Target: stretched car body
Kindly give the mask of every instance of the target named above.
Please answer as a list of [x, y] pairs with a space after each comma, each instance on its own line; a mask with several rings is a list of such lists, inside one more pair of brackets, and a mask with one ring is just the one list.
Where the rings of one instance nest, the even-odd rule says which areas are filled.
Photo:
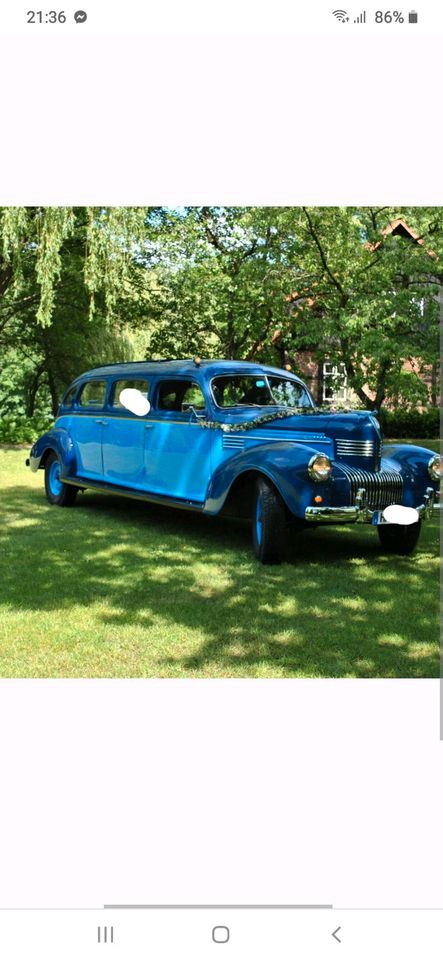
[[[280, 552], [273, 526], [282, 539], [283, 519], [305, 524], [367, 522], [378, 528], [383, 543], [382, 527], [390, 527], [391, 541], [401, 524], [388, 523], [383, 512], [392, 505], [414, 510], [414, 528], [418, 534], [421, 520], [431, 514], [439, 488], [440, 460], [430, 449], [404, 444], [384, 445], [379, 423], [372, 412], [354, 411], [339, 413], [317, 410], [307, 388], [295, 374], [269, 366], [236, 361], [195, 360], [158, 361], [114, 364], [94, 369], [77, 378], [64, 394], [54, 426], [35, 442], [28, 462], [32, 470], [45, 469], [48, 500], [63, 505], [73, 501], [78, 488], [99, 489], [213, 515], [229, 509], [252, 516], [255, 553], [265, 562], [278, 561]], [[122, 391], [132, 389], [145, 399], [149, 412], [137, 416], [121, 402]], [[413, 525], [410, 516], [405, 525]]]

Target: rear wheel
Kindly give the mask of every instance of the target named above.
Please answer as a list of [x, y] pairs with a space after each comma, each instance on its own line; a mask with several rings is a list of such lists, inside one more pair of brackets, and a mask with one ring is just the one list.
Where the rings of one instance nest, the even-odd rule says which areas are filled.
[[380, 541], [383, 548], [387, 552], [405, 555], [412, 553], [416, 546], [420, 535], [421, 527], [421, 520], [411, 525], [386, 524], [378, 525], [377, 529]]
[[253, 510], [252, 524], [253, 546], [256, 557], [262, 564], [280, 564], [285, 541], [286, 523], [285, 507], [278, 493], [270, 482], [263, 478], [259, 478], [256, 483]]
[[52, 450], [48, 456], [45, 463], [45, 486], [46, 496], [50, 504], [62, 506], [71, 506], [75, 501], [78, 491], [76, 487], [64, 483], [61, 479], [61, 462], [57, 454]]

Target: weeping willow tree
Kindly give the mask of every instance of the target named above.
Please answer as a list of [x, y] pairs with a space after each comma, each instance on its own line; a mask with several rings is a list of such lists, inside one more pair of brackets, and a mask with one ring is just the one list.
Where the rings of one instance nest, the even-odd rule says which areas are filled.
[[0, 389], [0, 415], [17, 411], [30, 416], [41, 408], [54, 413], [66, 384], [88, 366], [114, 360], [132, 359], [133, 353], [129, 322], [138, 308], [142, 285], [138, 275], [146, 273], [147, 254], [146, 248], [153, 212], [143, 208], [14, 207], [0, 209], [0, 367], [2, 378]]
[[39, 296], [36, 320], [43, 327], [51, 325], [54, 309], [56, 288], [61, 278], [63, 249], [75, 235], [80, 226], [84, 237], [84, 282], [90, 298], [90, 313], [94, 311], [97, 294], [103, 295], [107, 313], [112, 316], [118, 299], [130, 280], [135, 258], [143, 252], [146, 241], [150, 210], [142, 207], [90, 207], [84, 208], [62, 207], [14, 207], [1, 209], [2, 260], [0, 266], [3, 283], [0, 287], [0, 295], [10, 289], [15, 297], [19, 297], [23, 286], [25, 261], [33, 260]]

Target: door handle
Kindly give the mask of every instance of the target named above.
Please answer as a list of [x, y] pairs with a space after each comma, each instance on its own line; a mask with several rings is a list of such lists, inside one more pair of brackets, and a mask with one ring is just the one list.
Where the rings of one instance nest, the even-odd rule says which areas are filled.
[[107, 426], [108, 424], [108, 422], [104, 420], [100, 419], [96, 419], [96, 423], [103, 426]]
[[151, 423], [146, 423], [144, 426], [145, 430], [151, 429], [153, 428], [153, 424]]

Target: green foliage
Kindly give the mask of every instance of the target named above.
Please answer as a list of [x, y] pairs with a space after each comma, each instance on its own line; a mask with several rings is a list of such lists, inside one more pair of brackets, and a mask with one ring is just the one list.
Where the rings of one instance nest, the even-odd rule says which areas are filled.
[[[4, 240], [8, 253], [2, 267], [14, 265], [0, 300], [0, 417], [9, 414], [31, 417], [37, 414], [55, 414], [62, 394], [70, 381], [86, 369], [101, 363], [132, 359], [134, 351], [126, 320], [125, 307], [121, 308], [121, 318], [110, 317], [107, 312], [104, 292], [95, 291], [95, 308], [91, 316], [91, 293], [85, 282], [85, 263], [88, 259], [88, 244], [90, 240], [86, 211], [30, 211], [6, 210], [3, 214]], [[29, 242], [19, 244], [18, 232], [28, 229]]]
[[0, 443], [11, 444], [22, 444], [27, 443], [31, 444], [37, 440], [39, 436], [48, 430], [54, 421], [52, 417], [41, 415], [37, 415], [33, 417], [27, 418], [23, 416], [5, 415], [0, 418]]
[[31, 208], [0, 209], [0, 413], [33, 414], [56, 409], [61, 393], [72, 378], [90, 366], [116, 359], [200, 356], [269, 361], [280, 367], [290, 362], [296, 372], [303, 351], [314, 351], [318, 359], [345, 364], [349, 384], [363, 406], [380, 409], [384, 403], [411, 408], [430, 402], [421, 374], [432, 369], [434, 403], [438, 403], [439, 349], [443, 245], [442, 212], [437, 208], [315, 208], [200, 207], [184, 208]]
[[[270, 360], [281, 366], [301, 351], [315, 349], [319, 357], [345, 363], [349, 383], [364, 406], [380, 408], [385, 401], [413, 405], [429, 401], [419, 370], [406, 372], [403, 365], [415, 357], [420, 369], [433, 364], [437, 370], [439, 347], [439, 305], [437, 297], [443, 281], [439, 262], [443, 255], [441, 211], [431, 208], [369, 208], [196, 208], [171, 214], [166, 229], [159, 235], [152, 269], [157, 280], [153, 298], [147, 298], [146, 316], [153, 329], [149, 348], [158, 356], [215, 356]], [[396, 225], [403, 235], [393, 235], [392, 224]], [[414, 233], [401, 225], [406, 221]]]
[[398, 409], [394, 411], [388, 410], [385, 407], [380, 413], [379, 417], [385, 438], [401, 438], [409, 439], [417, 437], [429, 439], [433, 439], [438, 438], [440, 430], [440, 412], [438, 408], [430, 408], [426, 411], [420, 412], [416, 410]]
[[67, 241], [83, 228], [84, 242], [82, 269], [85, 288], [88, 292], [90, 310], [94, 311], [97, 292], [103, 295], [108, 315], [112, 313], [124, 287], [130, 276], [134, 259], [145, 244], [148, 210], [144, 208], [102, 208], [40, 207], [18, 208], [2, 208], [0, 222], [4, 263], [12, 268], [11, 289], [16, 297], [20, 296], [27, 266], [32, 262], [39, 294], [36, 315], [37, 323], [47, 327], [51, 322], [55, 305], [55, 290], [62, 276], [63, 258], [70, 248]]

